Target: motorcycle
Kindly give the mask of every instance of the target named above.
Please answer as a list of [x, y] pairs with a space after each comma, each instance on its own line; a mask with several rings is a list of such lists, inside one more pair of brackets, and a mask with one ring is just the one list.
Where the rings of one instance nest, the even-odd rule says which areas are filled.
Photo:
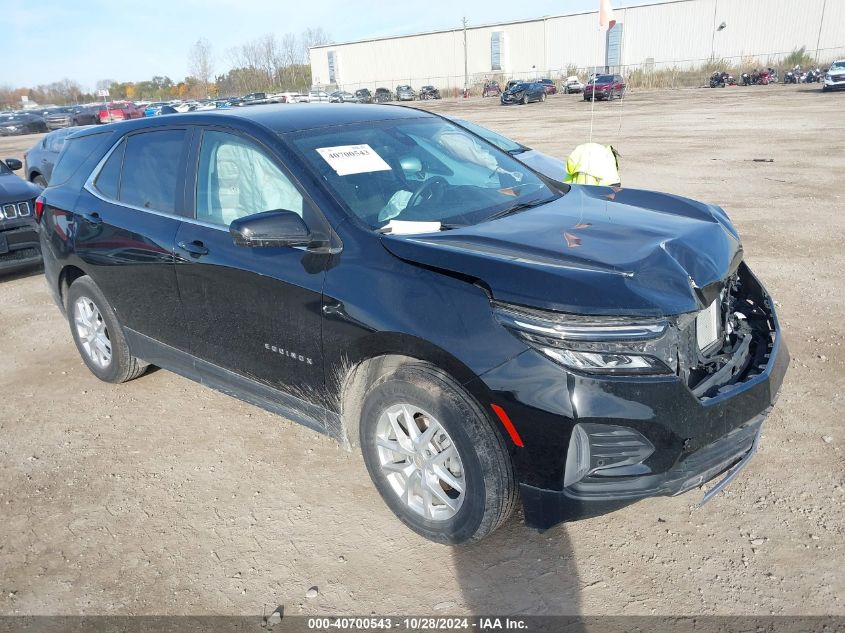
[[798, 80], [795, 72], [790, 70], [785, 73], [783, 81], [784, 84], [797, 84]]
[[736, 81], [733, 76], [726, 72], [722, 72], [716, 71], [711, 75], [710, 80], [710, 87], [713, 88], [720, 87], [724, 87], [727, 85], [736, 85]]
[[810, 69], [806, 74], [803, 80], [805, 84], [806, 83], [814, 83], [823, 81], [823, 76], [822, 72], [818, 69]]

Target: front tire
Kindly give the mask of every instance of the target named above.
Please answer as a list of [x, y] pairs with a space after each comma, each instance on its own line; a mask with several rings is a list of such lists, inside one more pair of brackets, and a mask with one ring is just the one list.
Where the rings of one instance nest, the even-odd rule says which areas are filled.
[[67, 304], [68, 319], [73, 338], [81, 357], [91, 372], [99, 379], [111, 383], [121, 383], [136, 378], [145, 372], [148, 364], [131, 355], [120, 324], [113, 310], [99, 288], [89, 276], [81, 276], [68, 289]]
[[500, 526], [512, 513], [518, 495], [510, 458], [503, 439], [472, 397], [447, 375], [428, 363], [415, 362], [403, 365], [378, 380], [369, 390], [364, 399], [359, 422], [360, 441], [365, 463], [373, 482], [387, 505], [403, 523], [427, 539], [444, 544], [458, 544], [482, 539]]
[[43, 189], [47, 187], [48, 183], [46, 179], [43, 175], [39, 174], [32, 178], [32, 182]]
[[541, 102], [545, 102], [546, 98], [546, 94], [545, 92], [541, 94], [540, 99]]

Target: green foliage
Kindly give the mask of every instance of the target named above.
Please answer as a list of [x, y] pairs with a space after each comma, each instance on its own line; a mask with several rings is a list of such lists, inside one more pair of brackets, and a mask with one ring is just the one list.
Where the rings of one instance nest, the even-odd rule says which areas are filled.
[[814, 57], [806, 53], [806, 48], [803, 46], [794, 50], [788, 55], [781, 60], [781, 65], [787, 68], [792, 68], [798, 65], [802, 67], [812, 66], [815, 62]]

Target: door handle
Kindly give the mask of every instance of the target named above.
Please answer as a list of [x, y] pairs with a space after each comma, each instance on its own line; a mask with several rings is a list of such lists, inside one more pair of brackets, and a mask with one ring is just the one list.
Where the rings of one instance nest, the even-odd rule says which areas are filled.
[[80, 214], [83, 219], [87, 222], [92, 225], [98, 225], [102, 224], [103, 220], [97, 212], [90, 213], [84, 213]]
[[190, 242], [182, 241], [178, 243], [179, 247], [194, 257], [199, 257], [208, 254], [209, 250], [200, 240], [195, 240]]

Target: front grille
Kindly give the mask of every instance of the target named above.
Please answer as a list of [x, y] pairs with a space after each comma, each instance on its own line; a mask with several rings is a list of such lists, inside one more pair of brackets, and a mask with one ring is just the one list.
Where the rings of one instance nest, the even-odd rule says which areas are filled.
[[37, 257], [38, 253], [37, 249], [30, 247], [21, 249], [13, 250], [0, 256], [0, 262], [17, 261], [31, 259]]
[[31, 205], [29, 201], [24, 201], [22, 202], [2, 204], [2, 219], [13, 219], [17, 217], [29, 217], [31, 214]]

